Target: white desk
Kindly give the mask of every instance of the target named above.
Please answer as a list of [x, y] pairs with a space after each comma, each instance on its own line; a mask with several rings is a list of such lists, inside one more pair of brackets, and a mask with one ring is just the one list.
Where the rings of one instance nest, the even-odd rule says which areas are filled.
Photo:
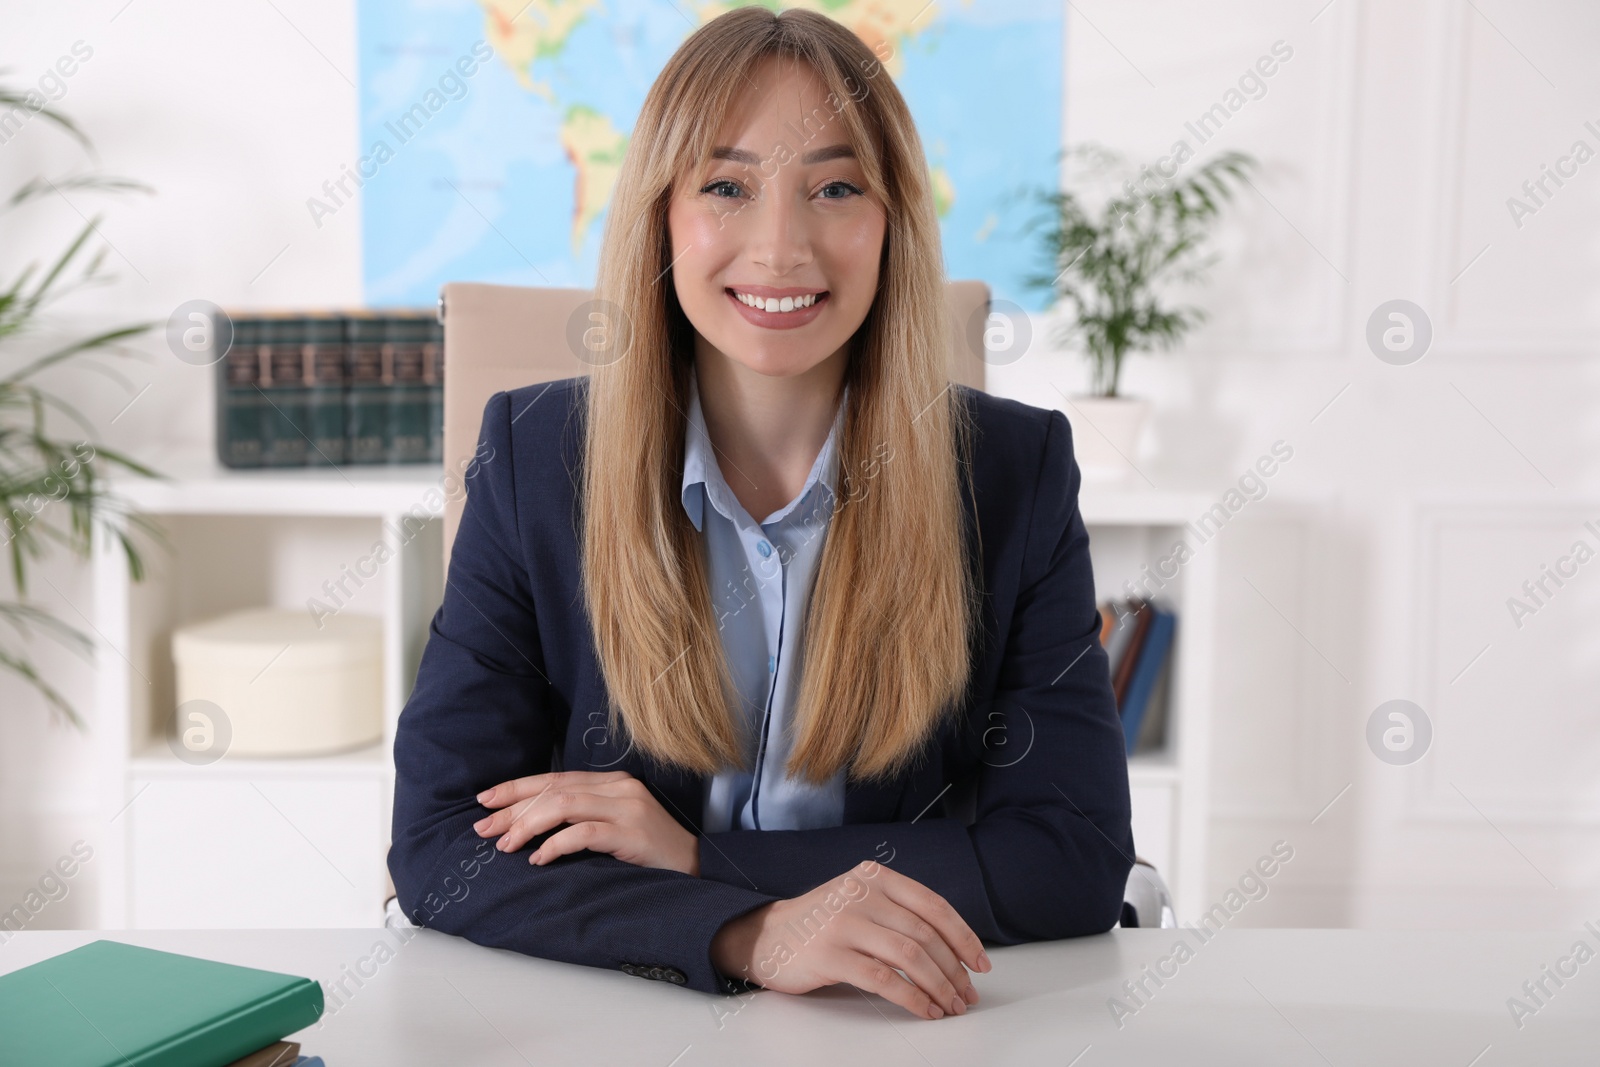
[[[605, 970], [543, 961], [425, 930], [403, 943], [397, 930], [40, 931], [17, 934], [0, 947], [0, 974], [102, 937], [318, 979], [327, 991], [344, 976], [349, 998], [329, 1001], [320, 1027], [300, 1032], [303, 1054], [324, 1056], [328, 1067], [513, 1067], [596, 1063], [672, 1067], [712, 1064], [890, 1065], [1236, 1065], [1377, 1067], [1595, 1064], [1600, 1057], [1600, 957], [1585, 962], [1545, 1004], [1518, 1029], [1505, 1002], [1583, 939], [1595, 950], [1600, 939], [1586, 932], [1501, 933], [1230, 929], [1198, 948], [1193, 933], [1168, 930], [1118, 931], [1094, 938], [993, 949], [994, 970], [975, 979], [983, 1000], [966, 1015], [919, 1021], [894, 1005], [841, 985], [800, 997], [765, 991], [727, 999]], [[1168, 955], [1181, 938], [1195, 950], [1138, 1010], [1118, 1027], [1106, 1005], [1122, 983]], [[381, 944], [393, 957], [377, 963]]]

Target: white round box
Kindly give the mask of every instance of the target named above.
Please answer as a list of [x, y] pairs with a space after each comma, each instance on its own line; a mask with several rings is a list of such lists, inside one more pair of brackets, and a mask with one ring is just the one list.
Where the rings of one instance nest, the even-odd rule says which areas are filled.
[[306, 610], [264, 608], [239, 611], [174, 630], [172, 637], [178, 707], [192, 700], [207, 700], [221, 709], [232, 735], [224, 752], [238, 756], [285, 756], [312, 755], [370, 744], [382, 737], [382, 619], [345, 613], [314, 620]]

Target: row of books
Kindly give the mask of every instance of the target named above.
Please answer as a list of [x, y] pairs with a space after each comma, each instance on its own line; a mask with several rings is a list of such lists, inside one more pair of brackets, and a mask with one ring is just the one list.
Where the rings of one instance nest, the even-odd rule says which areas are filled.
[[219, 462], [232, 468], [326, 466], [439, 462], [442, 456], [443, 371], [443, 327], [431, 311], [285, 314], [232, 316], [232, 340], [218, 361], [216, 443]]
[[1167, 681], [1177, 619], [1173, 612], [1142, 598], [1132, 597], [1106, 601], [1099, 605], [1102, 622], [1100, 640], [1107, 653], [1114, 693], [1129, 755], [1166, 747]]

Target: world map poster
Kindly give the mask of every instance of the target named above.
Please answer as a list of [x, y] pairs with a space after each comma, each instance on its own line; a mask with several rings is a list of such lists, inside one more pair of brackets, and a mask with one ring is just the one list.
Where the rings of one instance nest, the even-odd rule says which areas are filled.
[[[644, 95], [672, 53], [696, 27], [741, 4], [661, 0], [358, 0], [360, 135], [343, 189], [361, 188], [364, 297], [373, 305], [432, 305], [444, 281], [591, 288], [609, 201]], [[1037, 243], [1024, 235], [1023, 189], [1056, 189], [1062, 134], [1063, 0], [770, 0], [761, 7], [814, 9], [851, 28], [876, 53], [908, 102], [925, 148], [939, 215], [948, 277], [984, 279], [995, 295], [1030, 310], [1043, 309], [1047, 295], [1022, 289], [1022, 278], [1041, 269]]]

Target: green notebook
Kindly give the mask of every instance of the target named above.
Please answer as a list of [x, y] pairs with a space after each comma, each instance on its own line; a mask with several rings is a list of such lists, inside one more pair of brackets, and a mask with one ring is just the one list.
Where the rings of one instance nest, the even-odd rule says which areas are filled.
[[221, 1067], [317, 1022], [325, 1006], [321, 985], [310, 979], [139, 947], [109, 940], [99, 940], [0, 977], [0, 1060], [7, 1064], [48, 1064], [68, 1067]]

